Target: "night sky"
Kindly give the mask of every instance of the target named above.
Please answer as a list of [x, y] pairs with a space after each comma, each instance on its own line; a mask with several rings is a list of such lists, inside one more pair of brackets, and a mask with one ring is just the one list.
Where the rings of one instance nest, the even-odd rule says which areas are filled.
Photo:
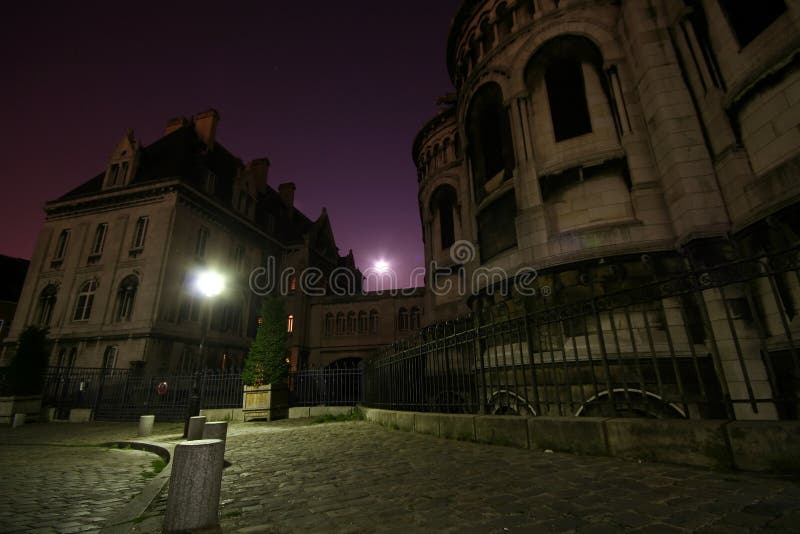
[[423, 0], [395, 2], [313, 0], [304, 2], [91, 3], [87, 2], [16, 3], [4, 11], [0, 34], [2, 130], [0, 148], [0, 223], [0, 254], [30, 258], [43, 218], [42, 205], [103, 171], [114, 145], [130, 127], [146, 146], [162, 135], [167, 118], [190, 115], [214, 106], [222, 114], [216, 138], [243, 161], [265, 156], [271, 159], [270, 184], [293, 180], [297, 185], [296, 205], [314, 220], [325, 205], [342, 255], [352, 248], [362, 270], [384, 256], [398, 272], [401, 287], [408, 285], [408, 271], [424, 263], [417, 200], [417, 179], [411, 156], [412, 139], [423, 123], [437, 111], [436, 98], [452, 91], [446, 68], [445, 49], [447, 30], [460, 0]]

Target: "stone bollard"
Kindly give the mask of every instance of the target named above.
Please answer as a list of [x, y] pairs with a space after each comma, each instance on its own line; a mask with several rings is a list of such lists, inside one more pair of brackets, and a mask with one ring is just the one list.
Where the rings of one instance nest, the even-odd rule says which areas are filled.
[[203, 432], [202, 439], [218, 439], [224, 442], [226, 442], [228, 423], [223, 421], [224, 422], [206, 422], [203, 428]]
[[203, 435], [203, 428], [206, 422], [206, 416], [194, 416], [189, 419], [189, 425], [187, 435], [187, 440], [198, 440], [202, 439]]
[[155, 415], [142, 415], [139, 421], [138, 436], [142, 437], [144, 436], [148, 436], [152, 433], [154, 425]]
[[174, 450], [164, 525], [165, 532], [179, 532], [216, 527], [218, 523], [218, 511], [224, 458], [224, 442], [216, 439], [186, 441], [178, 444]]
[[26, 420], [26, 414], [24, 413], [17, 413], [13, 415], [12, 428], [16, 428], [20, 427], [24, 425]]

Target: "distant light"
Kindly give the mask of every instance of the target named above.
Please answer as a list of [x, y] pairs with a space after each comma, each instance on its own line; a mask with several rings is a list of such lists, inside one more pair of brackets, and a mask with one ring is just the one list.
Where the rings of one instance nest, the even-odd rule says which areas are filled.
[[374, 267], [377, 273], [384, 273], [388, 272], [390, 267], [388, 262], [382, 259], [375, 262]]
[[199, 273], [195, 281], [195, 288], [206, 297], [214, 297], [220, 294], [224, 290], [225, 282], [223, 276], [216, 272], [212, 271], [204, 271]]

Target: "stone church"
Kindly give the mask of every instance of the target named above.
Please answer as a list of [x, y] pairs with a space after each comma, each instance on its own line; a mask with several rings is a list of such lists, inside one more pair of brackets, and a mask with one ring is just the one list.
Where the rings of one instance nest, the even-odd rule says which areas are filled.
[[[421, 128], [413, 144], [426, 258], [438, 267], [428, 272], [428, 288], [443, 281], [478, 280], [477, 289], [467, 298], [459, 291], [428, 291], [424, 302], [430, 320], [448, 319], [499, 301], [493, 285], [521, 269], [535, 270], [540, 302], [556, 305], [579, 301], [667, 277], [751, 256], [788, 250], [800, 243], [800, 5], [797, 0], [660, 0], [465, 0], [455, 14], [446, 43], [446, 65], [456, 92], [441, 99], [441, 110]], [[746, 361], [751, 380], [745, 385], [740, 371], [726, 371], [733, 396], [771, 396], [759, 342], [786, 344], [786, 336], [800, 328], [796, 311], [800, 296], [797, 272], [776, 273], [773, 283], [732, 289], [720, 300], [706, 295], [711, 322], [741, 327], [743, 339], [729, 341]], [[689, 328], [701, 323], [691, 306], [676, 304], [666, 314], [688, 313]], [[589, 334], [576, 325], [565, 325], [566, 340]], [[450, 253], [454, 243], [472, 243], [464, 258]], [[524, 303], [512, 297], [507, 305], [513, 310]]]
[[[6, 362], [22, 327], [33, 324], [48, 327], [53, 345], [50, 365], [70, 367], [135, 368], [153, 372], [179, 372], [201, 368], [240, 368], [258, 326], [261, 298], [251, 285], [253, 269], [273, 267], [267, 274], [286, 297], [286, 328], [290, 332], [291, 362], [295, 369], [357, 363], [378, 347], [396, 340], [410, 328], [403, 319], [412, 309], [421, 314], [422, 298], [418, 292], [402, 295], [361, 293], [362, 276], [351, 253], [340, 255], [325, 208], [314, 220], [294, 207], [294, 183], [268, 184], [270, 161], [264, 157], [245, 164], [215, 139], [220, 116], [213, 108], [192, 117], [169, 120], [162, 138], [145, 147], [129, 132], [116, 144], [105, 170], [90, 180], [45, 205], [46, 221], [37, 243], [4, 352]], [[216, 298], [206, 299], [194, 288], [196, 275], [211, 268], [226, 277], [226, 290]], [[348, 274], [350, 297], [325, 297], [332, 272]], [[311, 267], [321, 274], [311, 291], [302, 291], [302, 274]]]

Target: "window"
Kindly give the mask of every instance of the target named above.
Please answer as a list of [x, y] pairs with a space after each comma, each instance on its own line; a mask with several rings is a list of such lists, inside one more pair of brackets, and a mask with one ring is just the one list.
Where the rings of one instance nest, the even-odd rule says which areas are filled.
[[412, 330], [416, 330], [420, 328], [421, 320], [421, 310], [417, 307], [412, 307], [410, 314], [410, 327]]
[[480, 212], [477, 218], [481, 260], [484, 262], [502, 252], [515, 246], [517, 242], [515, 221], [516, 217], [516, 204], [515, 195], [513, 191], [497, 200]]
[[287, 330], [288, 334], [293, 332], [294, 322], [294, 315], [289, 314], [287, 322]]
[[590, 118], [585, 93], [585, 86], [581, 62], [564, 59], [553, 64], [545, 72], [545, 79], [554, 134], [556, 142], [576, 137], [592, 131]]
[[756, 2], [751, 0], [720, 0], [720, 5], [727, 18], [733, 32], [740, 46], [744, 47], [757, 37], [781, 15], [787, 10], [784, 0], [760, 0]]
[[334, 317], [332, 313], [326, 313], [324, 321], [324, 333], [327, 337], [333, 335], [334, 329]]
[[109, 177], [108, 181], [109, 185], [116, 185], [118, 181], [119, 177], [119, 164], [112, 164], [109, 171]]
[[498, 33], [501, 40], [511, 33], [513, 25], [513, 11], [509, 10], [506, 3], [501, 3], [496, 10], [496, 16], [498, 23]]
[[215, 193], [216, 180], [216, 176], [214, 172], [209, 171], [206, 177], [206, 181], [205, 186], [206, 192], [212, 195]]
[[296, 291], [297, 287], [297, 279], [296, 275], [292, 274], [289, 276], [288, 283], [288, 289], [291, 293], [292, 292]]
[[72, 231], [68, 229], [64, 229], [60, 234], [57, 242], [56, 247], [53, 258], [53, 261], [60, 261], [64, 259], [66, 253], [71, 232]]
[[131, 320], [135, 298], [138, 287], [138, 277], [131, 275], [124, 278], [119, 287], [117, 301], [117, 309], [115, 319], [117, 321], [127, 321]]
[[480, 30], [482, 35], [482, 39], [483, 53], [485, 54], [489, 52], [492, 48], [494, 44], [495, 37], [494, 32], [494, 27], [489, 24], [488, 19], [483, 19], [480, 24]]
[[207, 243], [209, 235], [209, 231], [206, 227], [201, 227], [198, 231], [197, 239], [196, 243], [195, 254], [198, 258], [203, 258], [205, 255]]
[[370, 311], [369, 320], [369, 325], [370, 333], [377, 334], [379, 329], [379, 316], [378, 311], [374, 309]]
[[438, 187], [432, 196], [431, 207], [438, 219], [439, 224], [440, 238], [439, 243], [442, 250], [449, 249], [455, 241], [454, 212], [456, 201], [456, 192], [451, 186], [446, 185]]
[[399, 330], [404, 331], [409, 330], [410, 325], [409, 318], [409, 313], [407, 309], [402, 306], [399, 311], [399, 318], [398, 322]]
[[357, 324], [356, 319], [356, 313], [352, 311], [347, 313], [347, 333], [352, 335], [356, 333]]
[[132, 246], [133, 251], [140, 250], [144, 248], [145, 240], [149, 221], [149, 217], [139, 217], [136, 224]]
[[129, 161], [125, 161], [121, 163], [120, 172], [118, 180], [118, 182], [123, 183], [124, 183], [127, 177], [129, 165]]
[[366, 333], [368, 330], [368, 317], [366, 312], [360, 311], [358, 315], [358, 333]]
[[90, 263], [94, 256], [95, 257], [101, 256], [104, 247], [104, 243], [107, 232], [107, 223], [102, 223], [97, 226], [90, 256]]
[[96, 280], [91, 280], [84, 283], [81, 287], [79, 292], [73, 319], [76, 321], [84, 321], [90, 318], [94, 297], [94, 295], [98, 285]]
[[118, 346], [108, 346], [105, 351], [103, 359], [102, 368], [105, 374], [108, 374], [108, 372], [116, 368], [118, 350]]
[[39, 298], [37, 318], [36, 320], [37, 324], [43, 327], [49, 326], [52, 317], [52, 313], [56, 302], [56, 297], [58, 289], [56, 285], [51, 283], [44, 288], [40, 294]]
[[234, 247], [233, 260], [233, 267], [237, 272], [241, 272], [244, 266], [245, 262], [245, 249], [243, 245], [238, 245]]
[[492, 180], [502, 173], [501, 181], [510, 178], [516, 165], [512, 142], [512, 136], [508, 114], [504, 105], [502, 91], [497, 83], [487, 83], [478, 90], [472, 100], [467, 117], [467, 130], [474, 181], [475, 196], [478, 203], [487, 195], [489, 182], [495, 187], [499, 184]]
[[346, 323], [345, 325], [345, 316], [342, 312], [338, 312], [336, 316], [336, 333], [339, 335], [343, 335], [345, 332]]

